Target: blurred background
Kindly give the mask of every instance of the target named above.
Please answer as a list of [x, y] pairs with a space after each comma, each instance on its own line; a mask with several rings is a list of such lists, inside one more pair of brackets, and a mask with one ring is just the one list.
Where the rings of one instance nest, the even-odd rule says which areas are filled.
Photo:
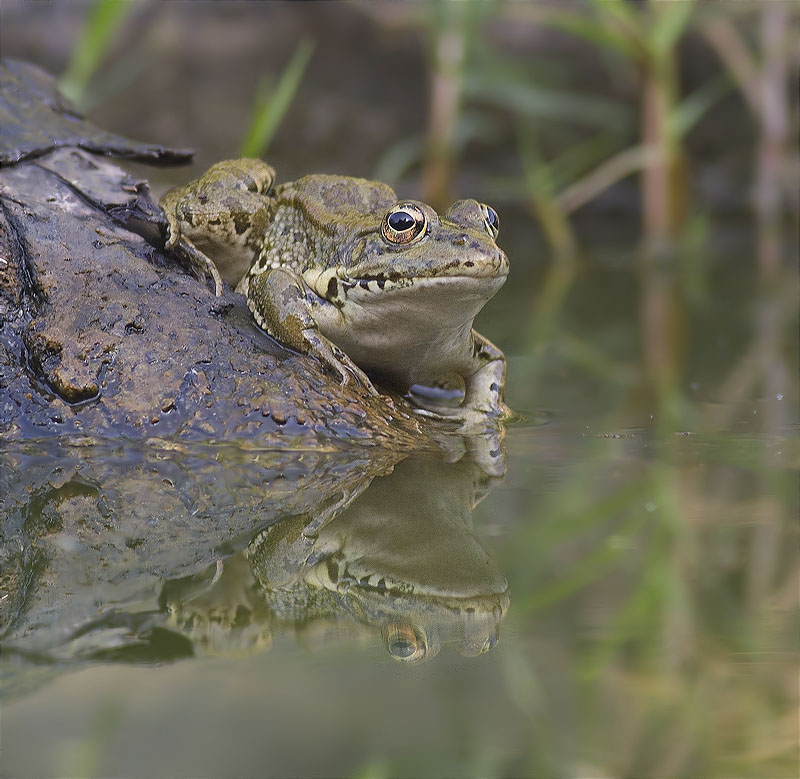
[[[456, 197], [474, 197], [497, 208], [513, 275], [475, 324], [509, 356], [508, 403], [523, 417], [509, 432], [507, 479], [475, 511], [475, 530], [511, 583], [512, 600], [500, 646], [475, 662], [441, 657], [422, 671], [364, 662], [363, 650], [300, 658], [285, 647], [259, 662], [152, 670], [97, 669], [15, 703], [4, 718], [4, 742], [16, 734], [16, 773], [196, 773], [213, 764], [217, 773], [383, 776], [660, 776], [797, 777], [799, 586], [798, 257], [800, 6], [793, 2], [600, 1], [299, 3], [3, 2], [2, 6], [2, 55], [35, 62], [59, 78], [62, 89], [97, 125], [137, 139], [196, 149], [195, 165], [177, 169], [130, 168], [149, 179], [157, 195], [221, 159], [243, 155], [269, 159], [283, 182], [314, 171], [384, 179], [402, 196], [422, 199], [442, 210]], [[225, 714], [239, 704], [245, 718], [269, 717], [266, 699], [286, 707], [285, 738], [249, 746]], [[136, 747], [157, 727], [197, 761], [145, 762]], [[333, 722], [294, 699], [289, 679], [306, 696], [344, 701]], [[203, 726], [219, 739], [198, 746], [190, 738], [201, 687], [206, 693]], [[314, 722], [322, 756], [293, 763], [292, 751], [309, 749], [302, 722]], [[44, 720], [54, 728], [54, 745], [34, 756], [24, 752]]]

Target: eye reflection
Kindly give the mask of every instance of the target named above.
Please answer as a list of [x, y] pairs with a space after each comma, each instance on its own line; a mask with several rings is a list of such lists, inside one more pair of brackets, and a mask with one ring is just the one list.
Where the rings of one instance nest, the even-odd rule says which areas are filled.
[[425, 641], [409, 623], [395, 622], [384, 625], [383, 632], [384, 643], [389, 654], [396, 660], [407, 663], [415, 663], [424, 659], [427, 653], [427, 646]]
[[481, 650], [480, 654], [486, 653], [495, 647], [498, 641], [498, 637], [497, 633], [492, 633], [485, 641]]

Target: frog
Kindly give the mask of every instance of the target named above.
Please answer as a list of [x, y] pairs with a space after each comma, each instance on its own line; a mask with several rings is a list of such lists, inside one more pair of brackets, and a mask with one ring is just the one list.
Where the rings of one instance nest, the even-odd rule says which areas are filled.
[[472, 199], [456, 200], [442, 216], [423, 201], [398, 197], [389, 185], [361, 178], [328, 174], [312, 174], [278, 185], [274, 168], [260, 159], [241, 158], [217, 163], [199, 178], [167, 192], [160, 201], [167, 223], [166, 249], [180, 245], [194, 263], [214, 278], [217, 294], [222, 285], [214, 262], [223, 259], [248, 267], [235, 289], [244, 296], [257, 326], [286, 348], [317, 359], [342, 386], [357, 385], [373, 396], [379, 394], [372, 379], [407, 394], [421, 415], [456, 419], [505, 418], [510, 412], [503, 400], [507, 362], [502, 351], [473, 328], [474, 317], [505, 283], [510, 268], [506, 253], [496, 244], [500, 220], [494, 208]]

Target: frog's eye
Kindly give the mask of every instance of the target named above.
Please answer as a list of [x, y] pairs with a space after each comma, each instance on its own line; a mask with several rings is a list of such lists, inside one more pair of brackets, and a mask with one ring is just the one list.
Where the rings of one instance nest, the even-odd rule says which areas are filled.
[[381, 226], [381, 234], [386, 241], [393, 244], [406, 244], [424, 236], [427, 220], [423, 210], [413, 203], [401, 203], [392, 207], [386, 215]]
[[395, 622], [384, 625], [383, 632], [384, 642], [387, 650], [394, 659], [406, 663], [415, 663], [424, 659], [427, 653], [427, 645], [423, 638], [419, 636], [410, 624], [402, 622]]
[[499, 230], [499, 218], [495, 210], [489, 206], [481, 203], [481, 210], [483, 214], [485, 228], [492, 238], [496, 238]]
[[493, 633], [487, 638], [482, 647], [480, 651], [480, 654], [486, 653], [495, 647], [498, 641], [498, 637], [497, 633]]

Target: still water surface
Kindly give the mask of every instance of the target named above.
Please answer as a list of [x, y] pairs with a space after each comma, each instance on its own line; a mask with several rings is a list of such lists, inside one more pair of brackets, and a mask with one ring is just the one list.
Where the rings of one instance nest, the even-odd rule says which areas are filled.
[[[505, 436], [506, 475], [487, 473], [484, 455], [492, 440], [453, 441], [449, 457], [405, 459], [368, 453], [256, 452], [229, 447], [4, 447], [11, 531], [36, 582], [26, 611], [6, 635], [3, 656], [2, 774], [12, 776], [650, 776], [795, 777], [798, 769], [798, 466], [796, 280], [786, 281], [792, 292], [756, 293], [754, 264], [741, 241], [739, 256], [721, 250], [668, 267], [635, 269], [635, 257], [601, 247], [576, 265], [537, 264], [528, 254], [522, 226], [509, 229], [513, 279], [483, 315], [478, 327], [510, 357], [508, 401], [522, 415]], [[645, 324], [654, 311], [671, 312], [655, 335]], [[32, 535], [47, 539], [47, 562], [28, 544]]]

